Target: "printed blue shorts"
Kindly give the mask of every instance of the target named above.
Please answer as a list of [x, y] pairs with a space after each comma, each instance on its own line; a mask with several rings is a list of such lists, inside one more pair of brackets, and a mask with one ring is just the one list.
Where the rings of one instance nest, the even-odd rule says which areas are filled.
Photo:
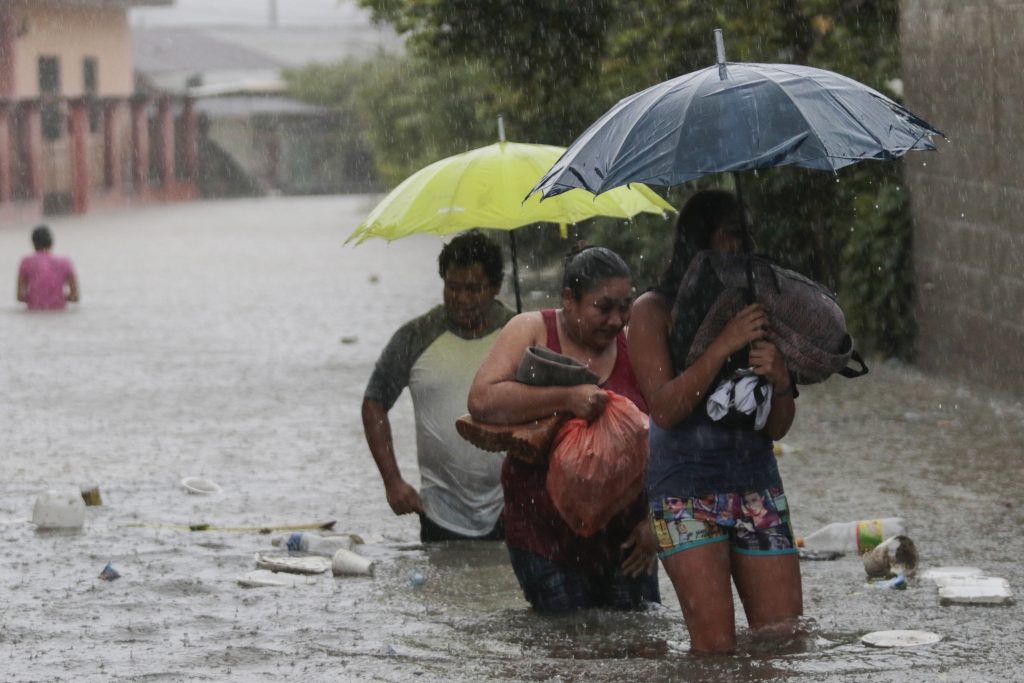
[[777, 555], [798, 553], [793, 536], [788, 505], [782, 485], [764, 489], [709, 494], [693, 497], [665, 497], [650, 500], [651, 519], [659, 545], [659, 557], [663, 558], [688, 549], [713, 542], [728, 541], [735, 552], [752, 555]]

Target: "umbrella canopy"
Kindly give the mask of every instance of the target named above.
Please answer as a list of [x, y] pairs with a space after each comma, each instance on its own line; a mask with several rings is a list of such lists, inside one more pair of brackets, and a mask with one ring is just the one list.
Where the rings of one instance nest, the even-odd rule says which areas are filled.
[[648, 187], [640, 185], [608, 192], [597, 197], [585, 190], [566, 192], [555, 200], [541, 202], [540, 196], [523, 199], [541, 176], [565, 152], [564, 147], [508, 142], [500, 142], [435, 162], [410, 176], [383, 199], [346, 241], [360, 243], [372, 237], [394, 240], [416, 233], [445, 235], [473, 228], [484, 228], [509, 230], [541, 222], [557, 223], [563, 226], [599, 216], [627, 219], [642, 213], [665, 215], [676, 210]]
[[666, 186], [687, 182], [710, 173], [743, 171], [785, 165], [833, 171], [865, 159], [896, 159], [911, 150], [934, 150], [931, 137], [942, 133], [888, 97], [859, 82], [830, 71], [797, 65], [726, 62], [720, 30], [716, 30], [719, 64], [662, 83], [622, 99], [576, 139], [532, 191], [550, 197], [581, 187], [599, 195], [615, 187], [637, 182]]

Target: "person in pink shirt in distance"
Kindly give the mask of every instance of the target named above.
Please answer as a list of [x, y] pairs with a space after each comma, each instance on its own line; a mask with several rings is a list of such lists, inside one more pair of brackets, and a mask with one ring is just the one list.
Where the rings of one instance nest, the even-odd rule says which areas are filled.
[[26, 303], [29, 310], [57, 310], [64, 309], [67, 302], [79, 302], [79, 291], [73, 264], [68, 258], [51, 254], [53, 241], [52, 234], [47, 226], [41, 224], [33, 230], [31, 238], [36, 252], [23, 258], [19, 268], [17, 283], [17, 301]]

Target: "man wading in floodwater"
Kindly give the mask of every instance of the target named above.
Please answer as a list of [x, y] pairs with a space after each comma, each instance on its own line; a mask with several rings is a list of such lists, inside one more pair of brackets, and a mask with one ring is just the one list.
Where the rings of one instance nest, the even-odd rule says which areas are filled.
[[53, 237], [47, 225], [39, 225], [33, 231], [31, 236], [35, 253], [23, 258], [20, 264], [17, 281], [17, 300], [27, 304], [29, 310], [57, 310], [64, 309], [67, 302], [77, 302], [79, 298], [78, 286], [73, 265], [70, 259], [52, 254]]
[[[455, 428], [455, 420], [466, 412], [468, 389], [477, 369], [513, 312], [495, 299], [503, 279], [503, 260], [499, 245], [476, 230], [459, 235], [443, 248], [438, 259], [440, 275], [444, 283], [443, 303], [400, 327], [382, 352], [364, 394], [362, 417], [367, 442], [381, 475], [389, 504], [396, 515], [419, 513], [421, 525], [420, 539], [424, 542], [452, 540], [501, 540], [504, 536], [502, 521], [503, 495], [500, 479], [502, 457], [479, 449], [460, 437]], [[402, 478], [396, 459], [388, 413], [407, 385], [412, 395], [416, 427], [418, 461], [422, 482], [420, 492]]]

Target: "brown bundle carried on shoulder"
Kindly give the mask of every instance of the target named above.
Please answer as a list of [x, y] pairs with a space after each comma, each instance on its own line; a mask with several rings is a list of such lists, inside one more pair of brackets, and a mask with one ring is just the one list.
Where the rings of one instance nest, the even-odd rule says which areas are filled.
[[628, 398], [609, 391], [609, 401], [601, 415], [591, 423], [579, 418], [568, 421], [557, 434], [549, 461], [546, 488], [556, 508], [569, 527], [580, 536], [590, 536], [606, 526], [613, 517], [634, 502], [644, 489], [649, 449], [647, 416]]
[[[515, 425], [494, 425], [478, 422], [468, 415], [462, 416], [456, 420], [456, 428], [461, 437], [480, 448], [487, 451], [507, 452], [511, 456], [531, 464], [541, 464], [546, 460], [555, 436], [570, 416], [555, 414], [547, 417]], [[543, 347], [530, 346], [525, 351], [515, 376], [516, 380], [534, 386], [573, 386], [581, 384], [597, 384], [599, 378], [577, 360]]]

